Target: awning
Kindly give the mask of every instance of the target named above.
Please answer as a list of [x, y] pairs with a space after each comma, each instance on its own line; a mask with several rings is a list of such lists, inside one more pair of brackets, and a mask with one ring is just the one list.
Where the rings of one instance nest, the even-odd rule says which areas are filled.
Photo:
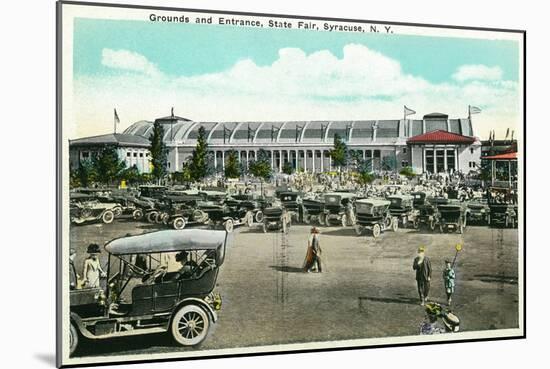
[[517, 152], [508, 152], [510, 153], [506, 153], [489, 156], [483, 157], [480, 159], [487, 160], [517, 160]]

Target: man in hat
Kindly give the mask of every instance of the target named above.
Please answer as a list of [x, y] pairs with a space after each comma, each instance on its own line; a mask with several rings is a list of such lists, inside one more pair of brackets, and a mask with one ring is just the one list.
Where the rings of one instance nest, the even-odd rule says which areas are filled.
[[319, 239], [319, 231], [317, 227], [312, 227], [310, 233], [311, 233], [308, 239], [308, 246], [306, 256], [303, 267], [305, 271], [309, 273], [314, 270], [318, 272], [322, 272], [321, 249]]
[[429, 259], [425, 254], [425, 248], [422, 246], [418, 248], [418, 253], [413, 262], [413, 268], [416, 272], [416, 278], [418, 291], [422, 307], [428, 298], [429, 294], [431, 275], [431, 263]]
[[100, 254], [100, 250], [99, 245], [95, 244], [90, 244], [87, 249], [88, 257], [84, 262], [84, 266], [83, 277], [84, 275], [83, 284], [90, 288], [100, 288], [100, 278], [105, 278], [106, 274], [103, 270], [100, 263], [98, 256]]

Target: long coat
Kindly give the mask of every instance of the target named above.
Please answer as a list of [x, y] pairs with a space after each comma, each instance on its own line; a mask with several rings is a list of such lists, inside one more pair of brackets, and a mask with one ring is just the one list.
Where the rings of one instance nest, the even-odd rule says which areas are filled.
[[428, 278], [431, 278], [431, 263], [428, 257], [424, 257], [424, 259], [422, 263], [418, 264], [419, 257], [416, 257], [413, 262], [413, 268], [416, 272], [416, 279], [417, 281], [421, 281], [423, 282], [428, 281]]

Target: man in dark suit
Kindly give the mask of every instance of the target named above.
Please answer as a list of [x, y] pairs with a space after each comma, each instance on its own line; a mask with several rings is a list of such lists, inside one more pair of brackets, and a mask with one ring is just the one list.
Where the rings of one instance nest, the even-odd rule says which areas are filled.
[[428, 298], [429, 294], [431, 275], [431, 263], [429, 259], [425, 254], [425, 249], [422, 245], [418, 250], [418, 254], [415, 258], [413, 262], [413, 268], [416, 272], [416, 278], [419, 296], [421, 301], [422, 307], [426, 302]]

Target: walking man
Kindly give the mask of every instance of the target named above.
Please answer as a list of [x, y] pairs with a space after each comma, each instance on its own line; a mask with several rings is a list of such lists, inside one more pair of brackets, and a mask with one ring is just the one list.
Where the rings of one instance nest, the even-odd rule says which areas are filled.
[[413, 268], [416, 272], [416, 278], [418, 291], [422, 307], [428, 299], [430, 286], [431, 274], [431, 263], [429, 259], [425, 254], [425, 248], [422, 246], [418, 248], [418, 253], [416, 257], [413, 262]]

